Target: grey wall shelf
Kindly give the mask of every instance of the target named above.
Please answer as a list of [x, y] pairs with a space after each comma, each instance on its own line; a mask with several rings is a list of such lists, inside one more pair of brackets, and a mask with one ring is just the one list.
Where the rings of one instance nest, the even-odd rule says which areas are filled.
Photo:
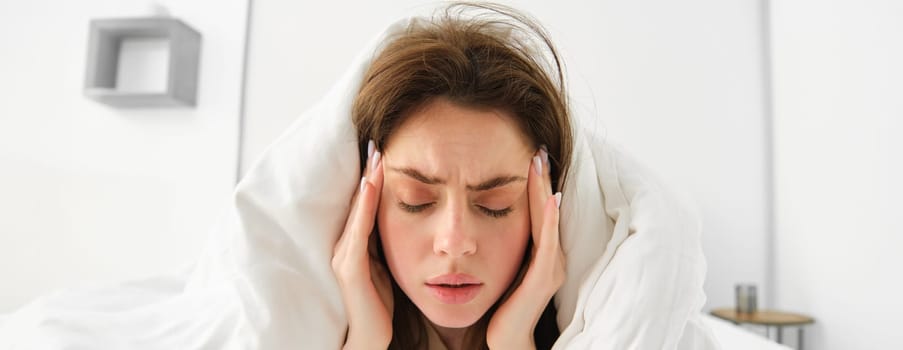
[[[194, 106], [196, 102], [201, 40], [201, 34], [178, 19], [167, 17], [146, 17], [136, 18], [95, 19], [91, 21], [84, 93], [89, 97], [102, 103], [118, 107], [149, 107]], [[159, 92], [133, 92], [117, 90], [116, 83], [119, 66], [120, 49], [124, 40], [135, 39], [157, 39], [166, 39], [169, 43], [168, 68], [165, 91]]]

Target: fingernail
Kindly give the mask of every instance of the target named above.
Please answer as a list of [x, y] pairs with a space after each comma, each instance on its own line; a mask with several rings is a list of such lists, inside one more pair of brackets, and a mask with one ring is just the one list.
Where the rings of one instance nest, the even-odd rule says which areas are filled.
[[371, 170], [376, 168], [377, 165], [380, 159], [381, 154], [379, 151], [375, 151], [377, 152], [374, 152], [371, 166]]
[[366, 180], [366, 176], [362, 177], [359, 188], [359, 192], [361, 192], [363, 191]]
[[549, 164], [548, 159], [548, 153], [544, 145], [543, 145], [541, 150], [540, 152], [543, 162], [544, 165], [548, 165]]
[[375, 146], [375, 144], [373, 140], [369, 140], [368, 143], [368, 159], [370, 159], [370, 158], [373, 154]]
[[557, 192], [554, 196], [556, 201], [556, 207], [560, 208], [561, 198], [562, 198], [562, 194], [561, 192]]
[[533, 158], [534, 168], [538, 176], [542, 174], [542, 165], [541, 160], [539, 156], [534, 156]]

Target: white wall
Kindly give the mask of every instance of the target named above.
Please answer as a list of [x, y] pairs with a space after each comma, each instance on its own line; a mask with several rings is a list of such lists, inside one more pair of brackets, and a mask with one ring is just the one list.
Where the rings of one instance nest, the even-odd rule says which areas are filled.
[[[706, 288], [710, 306], [733, 306], [733, 285], [738, 282], [755, 282], [764, 290], [769, 287], [767, 261], [770, 224], [767, 128], [763, 102], [763, 58], [760, 0], [700, 0], [682, 1], [648, 0], [619, 2], [530, 0], [506, 2], [535, 15], [546, 25], [565, 56], [577, 109], [597, 113], [602, 128], [677, 187], [687, 190], [695, 198], [704, 217], [704, 247], [710, 264]], [[332, 82], [342, 73], [357, 52], [390, 22], [406, 13], [431, 9], [417, 1], [342, 1], [318, 3], [254, 0], [252, 12], [246, 107], [247, 115], [241, 166], [245, 171], [265, 147], [299, 114], [325, 93]]]
[[129, 279], [173, 269], [196, 257], [207, 232], [227, 204], [235, 180], [242, 68], [247, 1], [162, 1], [173, 16], [183, 19], [203, 34], [197, 107], [168, 109], [115, 109], [86, 98], [82, 94], [89, 23], [92, 18], [152, 15], [150, 1], [83, 0], [0, 1], [0, 212], [0, 312], [10, 311], [37, 296], [62, 287]]
[[797, 1], [773, 1], [771, 13], [774, 66], [777, 214], [776, 267], [776, 306], [812, 315], [817, 322], [807, 330], [806, 348], [827, 350], [844, 349], [903, 349], [899, 327], [903, 322], [903, 281], [900, 270], [903, 265], [903, 225], [900, 220], [900, 200], [903, 196], [903, 140], [903, 3], [898, 1], [864, 0]]

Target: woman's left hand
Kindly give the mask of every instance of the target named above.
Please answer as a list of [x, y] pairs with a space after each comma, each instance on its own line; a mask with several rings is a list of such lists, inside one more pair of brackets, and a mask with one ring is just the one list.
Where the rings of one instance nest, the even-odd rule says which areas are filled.
[[491, 349], [535, 349], [533, 331], [546, 306], [565, 280], [565, 257], [560, 245], [559, 234], [559, 207], [561, 193], [552, 196], [548, 157], [546, 150], [540, 150], [534, 158], [528, 178], [528, 193], [531, 218], [533, 246], [529, 257], [527, 269], [521, 282], [510, 296], [497, 310], [490, 321], [487, 331], [487, 343]]

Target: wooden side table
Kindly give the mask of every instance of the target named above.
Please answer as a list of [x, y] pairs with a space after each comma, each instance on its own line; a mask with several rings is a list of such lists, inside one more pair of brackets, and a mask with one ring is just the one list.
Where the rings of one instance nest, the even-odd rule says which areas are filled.
[[710, 314], [714, 316], [733, 323], [737, 325], [744, 324], [753, 324], [766, 326], [766, 331], [770, 334], [770, 327], [775, 327], [777, 334], [777, 342], [782, 344], [783, 338], [783, 327], [790, 326], [794, 326], [798, 328], [798, 346], [800, 350], [803, 350], [803, 326], [814, 323], [815, 322], [813, 318], [805, 315], [771, 310], [762, 310], [752, 313], [739, 313], [733, 308], [719, 308], [711, 310]]

